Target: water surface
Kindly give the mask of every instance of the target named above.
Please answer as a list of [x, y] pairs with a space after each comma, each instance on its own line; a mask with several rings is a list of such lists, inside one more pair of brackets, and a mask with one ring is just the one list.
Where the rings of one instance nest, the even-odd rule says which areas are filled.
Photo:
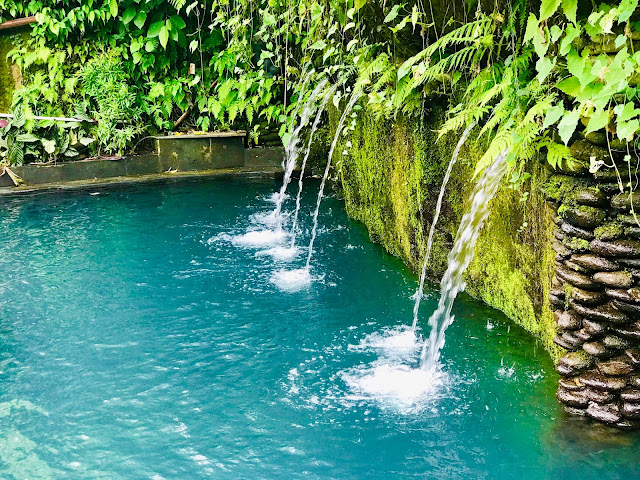
[[[268, 198], [279, 186], [269, 179], [202, 181], [0, 199], [0, 479], [76, 478], [81, 479], [389, 479], [393, 478], [486, 479], [638, 478], [636, 435], [615, 434], [565, 418], [553, 396], [557, 379], [550, 360], [534, 340], [496, 311], [464, 295], [458, 299], [442, 356], [446, 384], [423, 396], [421, 386], [397, 381], [397, 365], [415, 366], [418, 353], [409, 348], [389, 349], [388, 333], [411, 321], [416, 278], [399, 262], [368, 241], [366, 230], [348, 219], [339, 200], [330, 197], [322, 204], [311, 287], [295, 293], [282, 292], [270, 280], [275, 270], [304, 266], [304, 250], [292, 262], [277, 261], [253, 247], [234, 244], [233, 239], [254, 227], [249, 217], [274, 208]], [[303, 199], [301, 244], [308, 241], [317, 181]], [[420, 309], [423, 325], [438, 301], [433, 285]]]

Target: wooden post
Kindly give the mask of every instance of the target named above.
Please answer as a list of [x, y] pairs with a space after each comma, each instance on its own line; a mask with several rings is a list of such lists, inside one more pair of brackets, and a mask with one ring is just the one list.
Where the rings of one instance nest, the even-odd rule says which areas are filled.
[[18, 27], [34, 23], [38, 23], [35, 16], [29, 16], [31, 17], [20, 18], [6, 21], [0, 24], [0, 30]]

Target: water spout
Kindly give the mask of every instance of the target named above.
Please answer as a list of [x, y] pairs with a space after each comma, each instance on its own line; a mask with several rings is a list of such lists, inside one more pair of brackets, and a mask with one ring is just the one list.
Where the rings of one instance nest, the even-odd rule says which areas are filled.
[[323, 79], [312, 92], [306, 102], [302, 111], [299, 124], [294, 129], [288, 143], [285, 147], [285, 169], [282, 186], [276, 199], [276, 205], [272, 215], [275, 221], [275, 230], [278, 232], [282, 230], [282, 224], [281, 211], [285, 196], [286, 190], [290, 182], [293, 171], [295, 167], [298, 154], [299, 135], [301, 130], [308, 122], [315, 108], [315, 101], [317, 96], [325, 87], [328, 81], [327, 79]]
[[505, 150], [496, 157], [491, 165], [485, 169], [472, 194], [469, 209], [462, 218], [451, 252], [449, 253], [447, 269], [441, 281], [441, 295], [437, 309], [430, 317], [429, 322], [431, 329], [429, 337], [423, 344], [421, 355], [421, 368], [432, 372], [436, 370], [441, 350], [445, 343], [445, 332], [447, 328], [454, 320], [451, 310], [457, 294], [465, 288], [463, 276], [473, 257], [475, 244], [485, 221], [489, 213], [489, 204], [498, 189], [501, 180], [507, 169], [507, 160], [508, 150]]
[[307, 147], [301, 166], [301, 170], [298, 182], [298, 190], [296, 198], [296, 206], [290, 233], [291, 239], [291, 248], [295, 247], [297, 222], [300, 208], [301, 206], [301, 197], [303, 189], [303, 179], [306, 166], [310, 153], [314, 135], [318, 127], [323, 113], [329, 100], [335, 92], [338, 86], [336, 82], [325, 95], [318, 110], [311, 129]]
[[335, 135], [331, 145], [325, 170], [318, 194], [316, 206], [313, 217], [313, 225], [310, 243], [308, 249], [308, 254], [305, 268], [308, 270], [310, 268], [310, 264], [313, 252], [313, 246], [317, 233], [319, 209], [321, 203], [326, 182], [330, 170], [333, 154], [347, 116], [351, 111], [353, 107], [360, 97], [362, 93], [360, 89], [355, 89], [352, 94], [338, 123]]
[[427, 268], [432, 248], [433, 238], [436, 226], [441, 210], [444, 195], [453, 167], [457, 160], [461, 148], [470, 134], [471, 130], [475, 127], [476, 123], [472, 122], [464, 131], [455, 148], [450, 162], [444, 177], [437, 202], [436, 208], [428, 236], [427, 247], [423, 265], [421, 273], [419, 285], [415, 295], [415, 302], [413, 312], [413, 320], [411, 331], [414, 334], [417, 326], [420, 303], [423, 297], [424, 287], [426, 276]]

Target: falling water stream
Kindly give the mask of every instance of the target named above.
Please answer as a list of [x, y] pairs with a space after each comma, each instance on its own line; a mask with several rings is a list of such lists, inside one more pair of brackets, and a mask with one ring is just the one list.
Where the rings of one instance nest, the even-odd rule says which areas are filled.
[[331, 145], [325, 170], [320, 186], [315, 210], [313, 216], [313, 224], [310, 243], [309, 243], [307, 259], [305, 269], [309, 270], [312, 256], [314, 243], [317, 233], [319, 209], [322, 201], [324, 190], [330, 169], [332, 160], [332, 157], [344, 124], [346, 118], [351, 111], [361, 95], [361, 90], [355, 89], [352, 94], [339, 121], [333, 141]]
[[285, 169], [283, 183], [276, 198], [276, 205], [273, 213], [273, 217], [275, 221], [275, 229], [278, 233], [282, 227], [282, 221], [281, 212], [286, 190], [290, 182], [293, 171], [295, 167], [298, 154], [299, 135], [301, 130], [308, 122], [315, 109], [315, 101], [317, 96], [324, 88], [329, 80], [323, 79], [312, 92], [309, 97], [304, 106], [300, 117], [300, 121], [293, 131], [290, 139], [285, 148]]
[[441, 294], [438, 306], [429, 319], [429, 325], [431, 329], [429, 337], [423, 344], [420, 364], [422, 369], [429, 372], [434, 372], [437, 366], [441, 350], [445, 342], [445, 330], [455, 320], [450, 311], [459, 292], [464, 290], [465, 284], [463, 276], [473, 257], [475, 244], [485, 221], [489, 213], [489, 204], [496, 192], [503, 176], [507, 169], [506, 159], [509, 151], [505, 150], [495, 158], [492, 164], [485, 169], [471, 196], [471, 202], [468, 210], [462, 218], [451, 252], [449, 253], [447, 269], [441, 281]]
[[336, 84], [331, 87], [323, 99], [315, 117], [310, 133], [306, 151], [301, 166], [301, 170], [298, 182], [298, 190], [296, 198], [296, 205], [291, 230], [291, 248], [295, 247], [296, 235], [296, 231], [299, 212], [301, 204], [301, 199], [303, 188], [303, 183], [304, 175], [314, 136], [322, 117], [324, 111], [329, 100], [333, 95], [339, 84]]
[[437, 202], [436, 208], [428, 236], [427, 247], [418, 288], [415, 294], [415, 302], [413, 312], [413, 322], [411, 330], [414, 335], [417, 326], [419, 309], [421, 301], [423, 297], [424, 287], [426, 276], [427, 268], [431, 253], [434, 233], [440, 214], [445, 191], [453, 168], [457, 160], [461, 148], [473, 128], [477, 125], [473, 121], [464, 131], [457, 144], [444, 177]]

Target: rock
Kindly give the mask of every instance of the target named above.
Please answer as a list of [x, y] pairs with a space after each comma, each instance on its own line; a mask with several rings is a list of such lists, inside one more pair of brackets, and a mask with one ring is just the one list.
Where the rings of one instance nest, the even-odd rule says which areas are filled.
[[628, 375], [634, 371], [634, 367], [630, 360], [625, 357], [616, 358], [604, 361], [598, 361], [597, 366], [598, 370], [605, 375], [618, 376]]
[[[636, 218], [632, 215], [619, 214], [616, 218], [617, 218], [617, 220], [623, 223], [628, 225], [633, 226], [637, 225]], [[618, 190], [619, 192], [619, 187]]]
[[562, 218], [558, 216], [557, 216], [553, 218], [553, 222], [558, 226], [561, 226], [563, 222]]
[[[633, 340], [640, 340], [640, 325], [638, 321], [634, 323], [629, 325], [623, 326], [619, 326], [615, 328], [615, 332], [626, 339]], [[631, 346], [627, 340], [625, 348]]]
[[586, 386], [600, 390], [613, 391], [622, 390], [626, 385], [626, 380], [618, 377], [610, 377], [597, 372], [592, 371], [584, 373], [579, 377], [579, 381]]
[[619, 183], [609, 183], [608, 184], [606, 180], [603, 181], [606, 183], [600, 183], [598, 186], [601, 191], [606, 195], [611, 195], [620, 192], [620, 188], [618, 184]]
[[605, 333], [609, 327], [605, 324], [588, 319], [584, 319], [582, 323], [583, 325], [583, 329], [589, 334], [593, 336], [601, 335]]
[[624, 430], [637, 430], [640, 426], [640, 422], [635, 420], [631, 420], [626, 418], [624, 418], [618, 422], [611, 424], [617, 428]]
[[553, 242], [552, 244], [552, 248], [555, 253], [562, 259], [569, 257], [572, 253], [570, 249], [566, 247], [563, 243], [557, 242]]
[[633, 387], [640, 388], [640, 375], [631, 375], [628, 380], [630, 385]]
[[591, 157], [596, 157], [594, 159], [610, 163], [611, 157], [607, 148], [597, 146], [585, 140], [581, 139], [576, 141], [570, 146], [571, 156], [578, 160], [589, 163]]
[[580, 390], [584, 389], [584, 387], [579, 381], [579, 377], [573, 377], [569, 378], [559, 378], [559, 385], [567, 390], [573, 391]]
[[576, 272], [565, 267], [556, 267], [556, 274], [558, 278], [564, 281], [569, 283], [574, 286], [582, 288], [588, 290], [597, 290], [600, 288], [598, 283], [594, 281], [589, 277], [583, 274]]
[[[595, 180], [598, 182], [607, 183], [611, 182], [617, 184], [618, 179], [618, 175], [615, 169], [609, 168], [605, 168], [607, 169], [602, 168], [593, 175]], [[619, 190], [619, 187], [616, 188]]]
[[576, 192], [574, 198], [576, 202], [581, 205], [585, 205], [592, 206], [596, 207], [605, 205], [607, 200], [603, 192], [598, 189], [594, 188], [586, 188]]
[[552, 306], [558, 309], [563, 309], [564, 307], [565, 301], [564, 303], [564, 298], [553, 294], [554, 293], [550, 293], [550, 302]]
[[595, 402], [602, 404], [610, 403], [616, 400], [617, 396], [611, 392], [604, 390], [599, 390], [590, 388], [586, 388], [584, 392], [585, 397], [590, 401]]
[[633, 316], [640, 316], [640, 305], [636, 304], [627, 303], [617, 299], [613, 299], [611, 302], [613, 306], [617, 309], [621, 311], [632, 315]]
[[606, 424], [613, 424], [619, 422], [622, 418], [618, 404], [606, 404], [590, 403], [586, 410], [586, 415]]
[[[630, 348], [632, 349], [628, 349], [624, 352], [628, 359], [635, 365], [640, 365], [640, 350], [636, 348]], [[640, 403], [640, 400], [637, 402]]]
[[582, 347], [585, 352], [595, 357], [600, 358], [608, 358], [612, 356], [612, 352], [606, 348], [604, 344], [600, 342], [589, 342], [583, 344]]
[[620, 325], [628, 323], [629, 319], [624, 313], [617, 310], [609, 303], [593, 307], [587, 307], [571, 300], [570, 305], [575, 311], [582, 316], [595, 321], [605, 321], [613, 324]]
[[618, 263], [609, 259], [593, 254], [577, 254], [572, 256], [571, 259], [573, 262], [581, 266], [590, 270], [607, 271], [614, 271], [619, 269]]
[[565, 412], [569, 414], [569, 415], [578, 416], [585, 416], [586, 414], [586, 409], [579, 408], [573, 407], [566, 405], [563, 404], [562, 406]]
[[581, 289], [577, 287], [572, 287], [569, 291], [569, 298], [583, 304], [590, 305], [596, 305], [603, 302], [608, 298], [604, 292], [589, 291]]
[[561, 230], [566, 234], [580, 238], [588, 240], [593, 240], [595, 237], [594, 232], [581, 228], [565, 222], [561, 226]]
[[601, 255], [619, 257], [635, 257], [640, 255], [640, 242], [633, 240], [618, 240], [606, 241], [595, 239], [590, 244], [590, 249], [594, 252]]
[[562, 242], [573, 254], [580, 253], [585, 253], [589, 251], [589, 241], [584, 239], [573, 236], [567, 236]]
[[594, 336], [583, 329], [581, 329], [576, 331], [572, 332], [573, 334], [579, 341], [584, 342], [588, 342], [592, 340]]
[[615, 221], [609, 222], [599, 226], [594, 231], [595, 238], [602, 240], [613, 240], [621, 237], [624, 235], [625, 231], [622, 223]]
[[556, 240], [561, 241], [565, 240], [567, 236], [560, 229], [556, 228], [554, 228], [554, 236]]
[[566, 260], [560, 265], [562, 266], [563, 265], [572, 270], [584, 274], [589, 273], [589, 270], [581, 266], [574, 262], [570, 259]]
[[562, 335], [558, 335], [554, 338], [553, 342], [560, 347], [570, 351], [577, 350], [579, 347], [579, 345], [566, 340]]
[[627, 193], [621, 193], [613, 196], [611, 200], [611, 206], [616, 209], [623, 210], [630, 210], [633, 203], [634, 209], [640, 209], [640, 192], [635, 191], [630, 195]]
[[613, 335], [606, 335], [602, 340], [602, 342], [607, 348], [612, 349], [620, 350], [629, 348], [632, 345], [627, 341], [617, 336]]
[[586, 407], [589, 403], [588, 399], [585, 395], [583, 391], [572, 391], [559, 387], [556, 393], [556, 398], [562, 403], [574, 407], [582, 408]]
[[593, 280], [604, 285], [615, 288], [622, 289], [630, 288], [633, 284], [633, 280], [632, 276], [629, 272], [623, 271], [617, 271], [615, 272], [598, 272], [593, 275]]
[[582, 320], [578, 315], [573, 312], [567, 311], [556, 311], [554, 314], [555, 319], [559, 328], [565, 330], [576, 330], [581, 328]]
[[581, 338], [576, 337], [573, 332], [569, 331], [566, 331], [561, 334], [561, 336], [565, 342], [569, 344], [575, 349], [581, 346], [584, 342], [579, 339]]
[[589, 368], [593, 364], [593, 360], [586, 355], [578, 352], [570, 352], [561, 357], [558, 362], [558, 365], [563, 365], [571, 369], [576, 371], [575, 375], [580, 371]]
[[560, 216], [567, 222], [574, 226], [586, 229], [592, 229], [603, 223], [606, 215], [604, 210], [594, 207], [587, 206], [571, 207], [564, 205], [559, 211]]
[[627, 388], [622, 390], [620, 394], [621, 399], [626, 402], [640, 404], [640, 389], [636, 388]]
[[620, 300], [624, 302], [635, 303], [640, 304], [640, 288], [634, 287], [626, 290], [622, 289], [610, 289], [606, 288], [605, 293], [611, 297]]
[[623, 402], [621, 411], [624, 416], [631, 419], [640, 419], [640, 404], [633, 403]]
[[634, 238], [640, 238], [640, 227], [636, 226], [630, 226], [625, 229], [625, 234]]

